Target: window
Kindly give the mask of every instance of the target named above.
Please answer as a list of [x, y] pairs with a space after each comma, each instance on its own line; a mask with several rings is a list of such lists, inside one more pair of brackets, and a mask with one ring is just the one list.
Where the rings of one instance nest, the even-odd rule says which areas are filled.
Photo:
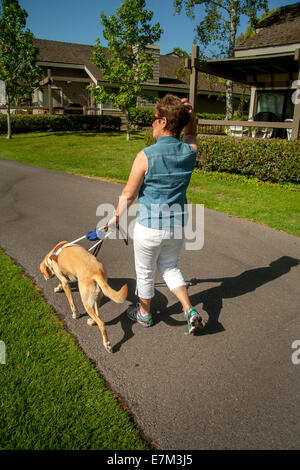
[[292, 102], [292, 96], [293, 90], [288, 90], [268, 91], [261, 91], [263, 90], [257, 92], [257, 109], [256, 113], [263, 112], [269, 112], [275, 114], [279, 120], [279, 121], [283, 121], [287, 118], [293, 118], [294, 109], [294, 105]]
[[119, 108], [115, 108], [112, 102], [108, 102], [110, 103], [101, 103], [101, 109], [104, 110], [116, 110]]
[[[61, 107], [63, 104], [62, 93], [62, 89], [60, 88], [55, 87], [51, 87], [52, 95], [52, 103], [53, 107]], [[48, 107], [49, 107], [48, 89], [44, 87], [43, 92], [43, 98], [42, 102], [43, 106]]]

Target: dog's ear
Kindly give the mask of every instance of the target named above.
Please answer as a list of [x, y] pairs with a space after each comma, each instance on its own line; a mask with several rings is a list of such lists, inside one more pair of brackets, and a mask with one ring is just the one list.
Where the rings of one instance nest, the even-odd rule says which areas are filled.
[[45, 260], [44, 259], [40, 265], [40, 270], [46, 280], [50, 279], [50, 278], [54, 277], [54, 273], [50, 270], [46, 264]]

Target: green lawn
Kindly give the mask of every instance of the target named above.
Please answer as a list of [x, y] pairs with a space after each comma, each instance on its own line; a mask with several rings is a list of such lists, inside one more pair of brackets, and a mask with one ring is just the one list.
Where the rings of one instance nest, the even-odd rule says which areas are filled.
[[119, 404], [89, 360], [80, 349], [75, 340], [64, 328], [62, 323], [31, 281], [23, 275], [21, 270], [0, 250], [0, 339], [6, 345], [6, 364], [0, 363], [0, 412], [1, 420], [0, 449], [33, 449], [37, 450], [58, 449], [107, 449], [111, 450], [132, 449], [148, 449], [147, 445], [141, 438], [129, 416]]
[[133, 136], [131, 141], [127, 142], [124, 134], [116, 133], [99, 133], [79, 132], [75, 133], [69, 132], [63, 132], [61, 133], [42, 133], [14, 135], [12, 141], [7, 141], [4, 136], [0, 136], [0, 152], [1, 158], [4, 158], [45, 167], [55, 170], [90, 176], [95, 176], [112, 179], [116, 181], [125, 181], [130, 171], [131, 165], [137, 152], [143, 148], [144, 144], [143, 133], [137, 133]]
[[295, 185], [280, 186], [279, 184], [270, 184], [261, 182], [254, 178], [250, 179], [242, 176], [234, 175], [227, 175], [224, 173], [207, 173], [196, 170], [192, 177], [190, 187], [188, 191], [188, 199], [194, 203], [204, 204], [205, 207], [213, 209], [236, 216], [248, 219], [255, 222], [267, 225], [273, 228], [287, 232], [295, 235], [300, 236], [300, 187]]
[[[127, 180], [134, 157], [144, 147], [143, 132], [138, 132], [133, 135], [131, 140], [127, 142], [124, 134], [116, 133], [101, 134], [78, 132], [64, 132], [60, 133], [49, 133], [14, 135], [12, 140], [8, 142], [4, 135], [0, 137], [0, 156], [4, 158], [46, 167], [52, 169], [77, 174], [104, 178], [123, 183]], [[281, 230], [300, 236], [300, 187], [295, 185], [284, 185], [262, 183], [255, 180], [238, 176], [214, 173], [194, 172], [188, 193], [189, 202], [202, 204], [206, 207], [251, 220]]]

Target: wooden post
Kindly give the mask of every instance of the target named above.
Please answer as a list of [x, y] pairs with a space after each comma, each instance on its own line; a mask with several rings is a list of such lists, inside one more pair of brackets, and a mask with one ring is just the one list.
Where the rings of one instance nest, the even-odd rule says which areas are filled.
[[190, 85], [189, 96], [189, 100], [192, 105], [194, 112], [197, 112], [197, 84], [198, 72], [196, 66], [196, 62], [198, 58], [199, 52], [199, 46], [195, 45], [192, 46], [191, 66]]
[[[93, 96], [90, 91], [88, 91], [89, 95], [90, 104], [90, 108], [94, 108], [92, 109], [90, 114], [95, 115], [97, 114], [97, 112], [95, 108], [97, 107]], [[90, 85], [91, 87], [95, 85], [94, 84], [93, 82], [90, 82]]]
[[300, 124], [300, 63], [299, 52], [300, 50], [298, 49], [295, 54], [295, 60], [298, 62], [299, 66], [297, 85], [295, 93], [293, 94], [294, 100], [294, 108], [293, 125], [291, 137], [291, 140], [295, 140], [299, 138]]
[[251, 87], [251, 94], [249, 110], [249, 118], [253, 118], [256, 112], [257, 98], [257, 91], [256, 87], [252, 86]]
[[48, 84], [48, 98], [49, 110], [49, 114], [53, 114], [53, 110], [52, 95], [51, 82], [52, 84], [51, 75], [51, 69], [49, 69], [47, 70]]

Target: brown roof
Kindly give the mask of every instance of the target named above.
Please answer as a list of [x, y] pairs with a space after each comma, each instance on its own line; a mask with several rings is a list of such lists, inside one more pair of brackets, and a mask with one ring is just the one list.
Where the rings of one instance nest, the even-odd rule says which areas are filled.
[[[160, 66], [159, 81], [160, 85], [170, 86], [171, 87], [173, 86], [179, 88], [189, 89], [189, 85], [187, 81], [184, 76], [179, 79], [175, 79], [176, 72], [180, 66], [184, 65], [184, 59], [177, 57], [174, 55], [167, 54], [160, 56], [159, 65]], [[213, 81], [211, 76], [198, 71], [198, 78], [197, 87], [198, 91], [205, 91], [213, 94], [214, 92], [221, 93], [225, 93], [225, 84], [217, 81]], [[238, 94], [242, 93], [242, 89], [239, 84], [234, 84], [233, 92]]]
[[39, 50], [38, 61], [45, 62], [51, 62], [74, 65], [85, 65], [96, 79], [100, 79], [101, 75], [99, 70], [91, 60], [94, 46], [63, 42], [40, 39], [34, 39], [34, 44]]
[[278, 9], [269, 17], [259, 23], [259, 28], [255, 35], [250, 38], [240, 45], [235, 48], [235, 50], [243, 50], [266, 47], [292, 44], [300, 42], [300, 3], [296, 3], [296, 4], [284, 6]]
[[[95, 46], [40, 39], [34, 39], [35, 46], [39, 49], [38, 60], [42, 62], [76, 65], [84, 65], [92, 74], [97, 80], [101, 80], [102, 76], [100, 71], [91, 60], [94, 47]], [[175, 76], [176, 70], [184, 63], [184, 59], [167, 54], [168, 55], [160, 55], [159, 62], [159, 85], [179, 89], [189, 89], [189, 83], [183, 78], [177, 79]], [[206, 92], [213, 93], [214, 91], [221, 92], [225, 92], [225, 86], [221, 83], [214, 84], [213, 88], [209, 81], [204, 74], [199, 72], [198, 75], [198, 89]], [[241, 87], [234, 85], [234, 93], [241, 93]]]

